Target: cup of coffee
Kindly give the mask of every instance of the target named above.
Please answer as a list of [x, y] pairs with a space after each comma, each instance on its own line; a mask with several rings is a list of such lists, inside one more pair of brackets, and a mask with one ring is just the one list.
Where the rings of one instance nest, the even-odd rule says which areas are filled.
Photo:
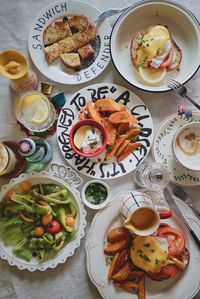
[[127, 194], [121, 204], [120, 213], [124, 221], [124, 227], [125, 227], [137, 235], [143, 236], [147, 236], [153, 234], [158, 228], [160, 224], [160, 217], [159, 212], [163, 214], [166, 213], [166, 218], [171, 217], [170, 209], [166, 207], [162, 207], [154, 204], [150, 196], [144, 193], [140, 192], [135, 192]]
[[4, 143], [0, 142], [0, 176], [7, 174], [14, 170], [16, 165], [17, 161], [16, 157], [13, 151], [7, 146]]

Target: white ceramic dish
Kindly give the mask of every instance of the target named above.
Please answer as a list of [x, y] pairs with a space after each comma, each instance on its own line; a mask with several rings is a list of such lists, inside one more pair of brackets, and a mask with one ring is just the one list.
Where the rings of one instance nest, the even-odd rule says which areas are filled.
[[180, 65], [180, 71], [167, 72], [167, 75], [174, 78], [181, 83], [184, 83], [192, 77], [198, 69], [200, 64], [200, 29], [199, 24], [196, 18], [188, 9], [177, 3], [168, 1], [142, 1], [135, 4], [121, 15], [114, 26], [111, 37], [111, 55], [113, 63], [120, 74], [124, 79], [134, 86], [143, 90], [153, 92], [162, 92], [170, 90], [163, 82], [155, 86], [149, 86], [141, 81], [138, 72], [131, 62], [130, 46], [133, 35], [136, 32], [142, 31], [152, 25], [156, 25], [160, 24], [164, 26], [167, 26], [172, 35], [172, 36], [182, 50], [182, 61]]
[[11, 180], [8, 184], [3, 186], [1, 190], [0, 201], [4, 198], [5, 194], [11, 189], [12, 189], [20, 183], [25, 180], [27, 180], [34, 184], [43, 183], [55, 183], [69, 190], [77, 209], [76, 227], [77, 231], [76, 233], [76, 237], [69, 242], [63, 249], [56, 254], [52, 255], [49, 259], [42, 262], [35, 258], [32, 258], [30, 262], [27, 262], [19, 258], [12, 253], [12, 246], [5, 246], [2, 239], [0, 237], [0, 257], [3, 259], [8, 261], [9, 265], [14, 266], [21, 270], [25, 269], [32, 272], [37, 270], [44, 271], [49, 268], [55, 268], [58, 264], [66, 262], [67, 258], [73, 255], [75, 251], [75, 249], [79, 247], [81, 238], [83, 238], [84, 234], [84, 229], [86, 225], [86, 212], [83, 207], [80, 196], [79, 192], [76, 188], [82, 183], [82, 179], [69, 167], [63, 166], [65, 165], [52, 164], [52, 172], [45, 172], [38, 173], [34, 172], [30, 174], [22, 174], [17, 178]]
[[[83, 187], [81, 193], [84, 204], [88, 207], [92, 209], [97, 210], [101, 209], [108, 205], [111, 199], [111, 190], [107, 183], [101, 180], [89, 180]], [[85, 192], [88, 186], [93, 183], [97, 183], [102, 185], [106, 188], [107, 192], [107, 196], [105, 200], [102, 203], [98, 204], [92, 204], [86, 197]]]
[[[141, 99], [135, 94], [126, 88], [110, 83], [100, 83], [102, 84], [91, 85], [80, 90], [69, 98], [63, 107], [60, 113], [57, 125], [57, 138], [60, 150], [66, 161], [80, 173], [96, 179], [112, 179], [120, 177], [134, 170], [143, 160], [147, 155], [151, 147], [153, 136], [153, 125], [152, 118], [148, 109]], [[142, 142], [142, 146], [119, 163], [112, 161], [104, 163], [105, 151], [99, 156], [89, 159], [81, 157], [72, 150], [69, 139], [69, 134], [72, 127], [78, 120], [78, 115], [80, 111], [86, 104], [89, 100], [94, 102], [98, 99], [106, 98], [104, 97], [115, 99], [126, 106], [128, 110], [138, 118], [139, 122], [139, 127], [143, 128], [138, 140]]]
[[96, 8], [84, 2], [73, 0], [53, 2], [40, 12], [34, 20], [30, 29], [28, 43], [29, 52], [33, 62], [40, 72], [48, 78], [56, 82], [66, 84], [80, 84], [91, 80], [98, 76], [106, 67], [110, 60], [110, 48], [109, 50], [111, 28], [107, 19], [97, 25], [96, 53], [96, 57], [92, 64], [81, 70], [76, 72], [72, 70], [70, 71], [65, 68], [58, 58], [52, 64], [48, 64], [45, 58], [43, 47], [43, 33], [46, 27], [51, 23], [66, 16], [79, 15], [84, 15], [91, 18], [92, 23], [100, 13]]
[[[97, 213], [94, 218], [87, 236], [86, 245], [86, 254], [87, 252], [86, 260], [87, 270], [90, 278], [104, 299], [109, 299], [113, 298], [118, 299], [138, 299], [137, 294], [117, 287], [107, 279], [108, 271], [107, 258], [104, 254], [103, 249], [105, 245], [107, 231], [116, 226], [121, 226], [122, 224], [119, 214], [120, 201], [124, 199], [125, 196], [130, 196], [129, 192], [122, 194], [116, 198], [115, 202]], [[183, 224], [179, 220], [177, 217], [173, 216], [169, 219], [165, 219], [163, 222], [178, 228], [185, 234], [187, 247], [190, 253], [190, 261], [186, 270], [181, 274], [174, 278], [162, 281], [154, 281], [146, 277], [145, 285], [146, 291], [146, 298], [151, 299], [166, 299], [170, 298], [183, 299], [192, 299], [198, 291], [200, 287], [200, 280], [199, 271], [200, 263], [199, 250], [196, 244]], [[195, 233], [200, 237], [200, 222], [194, 215], [189, 207], [182, 201], [175, 197], [176, 202], [184, 216], [190, 224]], [[161, 194], [155, 191], [139, 190], [146, 193], [157, 201], [155, 202], [161, 205]]]
[[186, 168], [177, 161], [174, 154], [173, 149], [173, 141], [174, 137], [178, 130], [188, 123], [192, 122], [196, 122], [200, 123], [200, 113], [194, 112], [191, 120], [187, 120], [183, 117], [179, 116], [176, 114], [171, 115], [162, 122], [156, 132], [154, 136], [152, 151], [154, 160], [157, 162], [162, 164], [166, 166], [169, 172], [170, 177], [170, 181], [175, 184], [185, 187], [191, 187], [200, 186], [200, 172], [190, 170]]
[[187, 124], [180, 128], [176, 134], [173, 141], [173, 148], [176, 159], [185, 167], [191, 170], [198, 171], [200, 171], [200, 123], [196, 122], [192, 122], [192, 123]]

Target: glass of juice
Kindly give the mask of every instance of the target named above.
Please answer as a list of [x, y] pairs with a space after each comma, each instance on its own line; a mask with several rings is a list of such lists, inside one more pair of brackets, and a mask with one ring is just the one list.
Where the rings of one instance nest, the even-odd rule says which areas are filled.
[[47, 97], [43, 93], [36, 91], [28, 91], [23, 93], [18, 96], [15, 102], [14, 109], [15, 115], [18, 121], [22, 124], [28, 129], [33, 132], [41, 132], [45, 131], [52, 126], [55, 120], [56, 116], [56, 112], [54, 107]]

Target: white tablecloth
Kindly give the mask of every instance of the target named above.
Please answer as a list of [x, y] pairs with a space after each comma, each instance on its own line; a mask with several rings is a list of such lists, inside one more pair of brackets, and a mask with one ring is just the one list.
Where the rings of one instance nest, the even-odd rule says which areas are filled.
[[[53, 270], [48, 270], [43, 273], [38, 272], [30, 273], [26, 271], [21, 271], [14, 267], [10, 267], [6, 261], [0, 260], [0, 299], [37, 299], [56, 299], [67, 298], [74, 299], [85, 298], [92, 299], [101, 297], [96, 289], [90, 281], [85, 268], [85, 258], [84, 239], [81, 243], [81, 245], [76, 251], [73, 257], [69, 258], [65, 264], [59, 266]], [[29, 30], [33, 20], [40, 10], [46, 7], [53, 0], [19, 0], [15, 1], [11, 0], [1, 0], [0, 17], [0, 46], [1, 50], [8, 49], [18, 49], [28, 56], [27, 41]], [[90, 83], [83, 84], [80, 86], [65, 86], [58, 83], [53, 91], [65, 91], [67, 97], [79, 89], [90, 84], [105, 82], [112, 82], [129, 88], [139, 96], [141, 97], [148, 107], [152, 115], [155, 129], [168, 115], [175, 113], [181, 98], [172, 92], [168, 92], [163, 94], [152, 94], [143, 92], [127, 84], [118, 74], [111, 63], [110, 63], [106, 70], [98, 77]], [[5, 78], [1, 77], [0, 92], [0, 140], [11, 140], [16, 141], [25, 136], [20, 130], [13, 113], [13, 105], [16, 94], [9, 89], [9, 82]], [[118, 0], [87, 0], [86, 2], [91, 3], [101, 11], [114, 7], [124, 7], [136, 2], [135, 0], [126, 0], [122, 1]], [[112, 189], [113, 197], [120, 192], [128, 190], [134, 187], [131, 173], [122, 178], [108, 182]], [[200, 104], [200, 73], [198, 72], [186, 85], [191, 96], [195, 100]], [[188, 8], [198, 17], [200, 17], [200, 2], [197, 0], [179, 0], [178, 2], [184, 5]], [[53, 144], [54, 152], [54, 156], [53, 161], [60, 163], [66, 163], [62, 157], [57, 146], [56, 135], [47, 138]], [[200, 188], [186, 189], [194, 200], [200, 210]], [[88, 210], [87, 221], [88, 223], [86, 233], [90, 226], [94, 213]], [[112, 26], [117, 17], [116, 15], [109, 20]], [[37, 72], [41, 81], [48, 80], [38, 72]], [[0, 187], [6, 182], [0, 179]], [[147, 159], [151, 159], [151, 153], [150, 153]], [[83, 177], [84, 181], [87, 181], [87, 177]], [[200, 298], [200, 293], [195, 298]], [[186, 104], [186, 101], [182, 100], [181, 101]]]

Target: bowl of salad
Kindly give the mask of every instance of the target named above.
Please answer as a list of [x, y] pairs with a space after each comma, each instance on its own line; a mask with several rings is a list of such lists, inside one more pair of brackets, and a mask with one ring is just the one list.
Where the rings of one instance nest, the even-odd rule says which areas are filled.
[[11, 180], [9, 184], [2, 187], [0, 198], [0, 256], [8, 261], [10, 265], [15, 265], [20, 269], [27, 269], [31, 271], [38, 270], [44, 271], [48, 268], [54, 268], [60, 263], [64, 263], [69, 256], [73, 255], [75, 250], [80, 244], [80, 239], [84, 236], [85, 218], [86, 213], [81, 203], [80, 197], [79, 193], [74, 186], [46, 172], [23, 175], [15, 179]]

